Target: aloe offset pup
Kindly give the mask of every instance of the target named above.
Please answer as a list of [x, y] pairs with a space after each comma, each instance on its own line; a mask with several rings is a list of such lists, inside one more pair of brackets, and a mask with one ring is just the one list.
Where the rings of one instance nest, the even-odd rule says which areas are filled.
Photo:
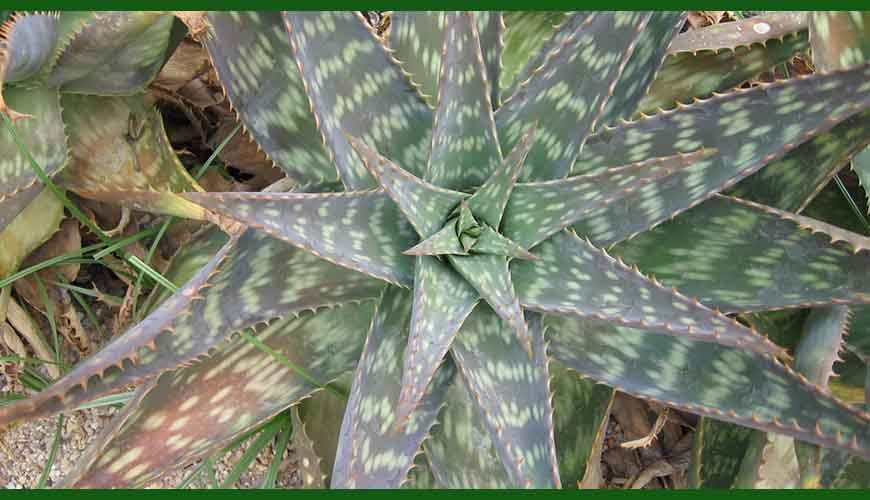
[[[830, 131], [861, 116], [870, 104], [870, 66], [861, 62], [836, 71], [738, 90], [630, 121], [648, 92], [685, 17], [677, 12], [569, 13], [523, 65], [511, 94], [501, 93], [502, 17], [499, 13], [394, 13], [387, 46], [356, 13], [208, 13], [196, 27], [245, 130], [296, 186], [262, 193], [186, 193], [182, 197], [199, 208], [189, 214], [214, 221], [229, 232], [228, 240], [211, 231], [175, 259], [200, 259], [203, 267], [147, 318], [32, 399], [0, 407], [0, 424], [57, 412], [134, 383], [143, 385], [65, 485], [96, 486], [141, 484], [167, 469], [205, 454], [353, 370], [330, 479], [332, 487], [395, 487], [405, 485], [552, 487], [577, 483], [608, 411], [612, 390], [581, 381], [573, 371], [614, 388], [704, 416], [790, 437], [864, 458], [870, 457], [870, 415], [846, 404], [789, 368], [787, 350], [727, 314], [869, 301], [867, 239], [784, 210], [719, 194], [768, 165], [773, 168]], [[256, 336], [271, 352], [230, 335], [264, 322]], [[706, 237], [699, 242], [675, 237], [692, 231]], [[694, 244], [703, 255], [683, 251]]]

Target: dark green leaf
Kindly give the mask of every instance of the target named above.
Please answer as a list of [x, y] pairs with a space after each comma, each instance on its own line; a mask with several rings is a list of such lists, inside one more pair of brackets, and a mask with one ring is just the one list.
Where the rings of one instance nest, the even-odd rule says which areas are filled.
[[430, 139], [432, 112], [413, 90], [405, 77], [359, 13], [333, 12], [284, 12], [284, 19], [290, 38], [290, 44], [301, 74], [313, 111], [342, 181], [349, 190], [376, 186], [375, 182], [354, 152], [345, 134], [357, 137], [417, 175], [423, 173]]
[[652, 330], [670, 335], [726, 345], [738, 346], [760, 353], [780, 353], [782, 349], [754, 331], [678, 292], [665, 287], [571, 233], [562, 231], [535, 248], [536, 261], [513, 261], [512, 276], [523, 306], [537, 311], [572, 315]]

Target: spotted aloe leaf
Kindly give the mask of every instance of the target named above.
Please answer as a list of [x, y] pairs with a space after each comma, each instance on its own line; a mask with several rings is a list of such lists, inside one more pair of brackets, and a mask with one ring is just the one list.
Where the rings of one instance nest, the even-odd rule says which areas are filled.
[[30, 162], [31, 157], [50, 177], [56, 175], [66, 164], [69, 153], [61, 113], [59, 94], [54, 90], [43, 88], [28, 90], [20, 88], [6, 88], [4, 94], [7, 104], [19, 112], [34, 115], [30, 119], [18, 120], [15, 126], [18, 136], [29, 153], [29, 157], [21, 152], [9, 129], [4, 126], [0, 132], [0, 204], [0, 229], [6, 227], [20, 211], [41, 192], [42, 186]]
[[802, 144], [779, 160], [768, 165], [763, 169], [750, 176], [726, 193], [789, 211], [800, 212], [814, 199], [840, 168], [853, 159], [853, 166], [858, 164], [859, 160], [855, 155], [860, 153], [870, 141], [870, 112], [865, 111], [849, 118], [828, 132]]
[[479, 300], [478, 292], [448, 265], [433, 257], [421, 256], [416, 260], [413, 301], [407, 345], [403, 355], [403, 367], [401, 379], [401, 388], [396, 408], [397, 426], [402, 426], [420, 404], [442, 361], [460, 328]]
[[553, 413], [549, 389], [546, 345], [540, 317], [533, 315], [528, 322], [532, 346], [531, 356], [517, 341], [515, 331], [500, 321], [486, 305], [479, 305], [458, 334], [452, 351], [464, 380], [477, 405], [498, 454], [513, 487], [552, 487], [560, 485], [554, 440]]
[[[839, 355], [845, 337], [848, 332], [851, 313], [847, 306], [831, 306], [813, 309], [804, 326], [804, 334], [795, 352], [795, 369], [812, 383], [826, 388], [830, 379], [834, 374], [834, 363], [840, 359]], [[821, 481], [822, 471], [822, 449], [817, 446], [795, 441], [794, 446], [799, 469], [801, 486], [805, 488], [818, 487]]]
[[94, 13], [88, 21], [76, 29], [63, 48], [47, 79], [47, 84], [70, 92], [112, 95], [133, 93], [142, 90], [156, 75], [165, 60], [165, 53], [168, 47], [174, 18], [171, 14], [155, 12], [106, 12]]
[[704, 488], [727, 489], [733, 486], [754, 430], [730, 423], [712, 419], [708, 417], [700, 417], [694, 439], [693, 454], [693, 460], [690, 467], [690, 480], [695, 488]]
[[698, 161], [715, 155], [717, 151], [701, 149], [694, 152], [644, 161], [630, 165], [608, 169], [598, 173], [576, 176], [558, 180], [518, 184], [515, 195], [508, 202], [504, 228], [505, 234], [522, 246], [530, 248], [563, 229], [583, 219], [584, 215], [592, 213], [634, 193], [650, 183], [663, 182]]
[[148, 103], [143, 95], [124, 97], [104, 97], [69, 94], [62, 97], [63, 114], [69, 139], [71, 157], [68, 166], [58, 175], [58, 184], [84, 197], [147, 210], [165, 211], [190, 218], [204, 218], [203, 209], [172, 193], [192, 189], [196, 184], [176, 157], [165, 134], [160, 114]]
[[687, 103], [689, 99], [709, 97], [713, 92], [727, 91], [806, 50], [808, 46], [806, 13], [794, 12], [775, 12], [738, 21], [713, 25], [687, 31], [676, 36], [668, 49], [668, 55], [646, 94], [637, 107], [640, 112], [653, 113], [661, 109], [669, 109], [679, 102]]
[[141, 485], [166, 470], [190, 463], [319, 389], [312, 381], [328, 382], [354, 366], [363, 345], [362, 332], [357, 326], [368, 321], [372, 314], [371, 301], [358, 305], [353, 305], [277, 320], [257, 334], [257, 339], [305, 372], [306, 376], [240, 337], [221, 347], [206, 359], [191, 366], [166, 373], [137, 391], [135, 398], [107, 427], [101, 439], [89, 452], [76, 471], [67, 476], [65, 486], [88, 487], [112, 487]]
[[363, 159], [363, 163], [394, 202], [421, 237], [428, 237], [442, 228], [448, 217], [465, 197], [462, 193], [441, 188], [422, 180], [386, 158], [367, 145], [356, 139], [350, 138], [350, 142]]
[[822, 388], [804, 381], [793, 371], [772, 358], [742, 349], [614, 326], [604, 323], [565, 316], [547, 317], [548, 323], [554, 329], [551, 344], [553, 355], [570, 368], [624, 392], [655, 400], [705, 416], [768, 432], [773, 432], [827, 447], [837, 447], [863, 457], [870, 456], [869, 415], [842, 403]]
[[523, 314], [523, 310], [511, 279], [511, 275], [506, 257], [499, 255], [480, 255], [458, 256], [449, 255], [448, 258], [453, 267], [480, 295], [506, 324], [515, 330], [515, 336], [528, 353], [533, 353], [533, 340], [527, 326]]
[[248, 231], [234, 237], [175, 294], [138, 324], [110, 343], [100, 352], [82, 362], [54, 384], [30, 399], [3, 407], [0, 411], [0, 425], [24, 418], [56, 412], [141, 381], [195, 360], [226, 340], [230, 334], [270, 318], [282, 317], [307, 310], [344, 304], [379, 296], [383, 283], [338, 267], [260, 233]]
[[409, 286], [413, 283], [413, 258], [402, 255], [402, 251], [413, 245], [414, 231], [404, 220], [398, 208], [383, 191], [363, 191], [359, 192], [331, 193], [185, 193], [185, 198], [223, 216], [260, 230], [331, 262], [378, 278], [394, 284]]
[[289, 176], [299, 182], [313, 182], [338, 179], [338, 174], [316, 126], [315, 117], [311, 114], [302, 79], [291, 53], [282, 19], [278, 12], [209, 12], [206, 19], [209, 25], [208, 35], [203, 40], [229, 101], [263, 152]]
[[546, 44], [554, 32], [554, 28], [563, 21], [568, 13], [557, 11], [538, 11], [528, 12], [510, 11], [503, 14], [505, 26], [502, 65], [499, 82], [499, 87], [504, 90], [504, 95], [508, 96], [512, 94], [519, 78], [523, 75], [529, 75], [534, 68], [528, 69], [533, 57], [543, 57], [547, 51]]
[[[655, 275], [664, 285], [677, 287], [682, 293], [699, 299], [703, 304], [730, 312], [767, 310], [806, 306], [821, 303], [867, 303], [870, 299], [863, 272], [870, 264], [870, 254], [865, 249], [856, 253], [855, 247], [847, 242], [831, 242], [833, 237], [822, 232], [811, 233], [801, 228], [800, 222], [783, 218], [782, 212], [732, 198], [717, 196], [666, 224], [615, 247], [612, 252], [646, 272]], [[808, 262], [826, 262], [820, 266], [806, 267]], [[740, 270], [731, 266], [732, 262], [741, 262]]]
[[755, 432], [750, 439], [747, 450], [740, 467], [733, 486], [739, 489], [775, 489], [796, 488], [800, 482], [800, 474], [794, 447], [794, 441], [787, 436], [779, 434]]
[[[696, 150], [701, 147], [717, 149], [719, 154], [695, 164], [664, 182], [649, 185], [615, 203], [588, 215], [573, 227], [599, 245], [610, 245], [649, 229], [758, 170], [762, 166], [778, 159], [801, 143], [828, 130], [840, 122], [870, 106], [870, 64], [825, 75], [815, 75], [757, 87], [714, 98], [603, 131], [590, 139], [575, 165], [574, 174], [595, 171], [605, 165], [627, 164], [654, 156], [664, 156]], [[797, 106], [804, 102], [814, 102], [812, 106]]]
[[442, 404], [447, 386], [454, 374], [443, 371], [433, 380], [412, 413], [400, 423], [396, 410], [402, 383], [402, 354], [408, 339], [408, 328], [413, 300], [411, 293], [396, 287], [389, 287], [379, 304], [360, 359], [342, 425], [331, 485], [338, 488], [377, 488], [398, 487], [405, 479], [424, 438], [433, 424]]
[[440, 66], [438, 101], [434, 121], [432, 145], [425, 179], [438, 186], [456, 190], [465, 189], [482, 184], [501, 161], [501, 153], [498, 142], [489, 90], [492, 80], [487, 79], [481, 47], [472, 13], [444, 13], [443, 60]]
[[686, 13], [682, 11], [655, 11], [650, 13], [649, 20], [640, 32], [637, 40], [615, 86], [610, 90], [611, 96], [607, 99], [602, 116], [598, 119], [599, 124], [614, 124], [617, 120], [631, 118], [644, 96], [648, 94], [649, 88], [660, 69], [674, 38], [685, 23]]
[[[354, 152], [345, 134], [358, 137], [381, 153], [419, 175], [425, 163], [432, 112], [415, 93], [395, 62], [360, 14], [345, 12], [285, 12], [283, 16], [289, 34], [290, 44], [315, 116], [343, 183], [351, 190], [374, 186], [374, 181]], [[353, 78], [340, 77], [352, 73]]]
[[305, 488], [316, 489], [325, 488], [324, 474], [322, 473], [320, 463], [321, 459], [317, 454], [313, 440], [308, 436], [305, 425], [300, 416], [298, 406], [291, 408], [291, 419], [293, 430], [293, 435], [291, 445], [297, 458], [297, 469], [301, 479]]
[[600, 472], [595, 461], [600, 461], [601, 448], [609, 419], [611, 406], [615, 392], [612, 388], [596, 383], [592, 380], [579, 377], [560, 363], [552, 360], [549, 365], [551, 376], [550, 389], [553, 394], [553, 401], [555, 438], [560, 476], [563, 486], [567, 488], [581, 487], [581, 481], [587, 484], [596, 481], [591, 487], [597, 487], [600, 479], [593, 477]]
[[510, 150], [534, 121], [539, 123], [538, 138], [530, 153], [522, 174], [522, 180], [547, 180], [564, 176], [568, 173], [586, 138], [601, 117], [610, 94], [615, 87], [638, 41], [640, 33], [650, 20], [650, 13], [624, 12], [599, 12], [587, 16], [581, 24], [566, 22], [563, 26], [573, 28], [560, 44], [548, 53], [542, 65], [506, 100], [496, 115], [500, 139], [503, 147]]
[[[462, 377], [457, 375], [447, 391], [445, 405], [432, 432], [432, 436], [423, 443], [430, 470], [437, 485], [446, 488], [504, 488], [514, 486], [502, 462], [498, 457], [497, 451], [480, 415], [480, 409]], [[445, 364], [451, 364], [452, 360], [448, 359]]]
[[665, 287], [571, 233], [563, 232], [554, 236], [536, 248], [537, 261], [513, 261], [511, 269], [523, 307], [541, 312], [556, 313], [608, 321], [614, 324], [643, 328], [675, 336], [745, 348], [752, 351], [770, 354], [780, 353], [782, 349], [754, 331], [678, 292]]
[[[444, 32], [454, 28], [449, 19], [453, 14], [434, 11], [404, 11], [392, 13], [389, 37], [389, 45], [405, 72], [424, 98], [434, 108], [439, 100], [439, 76], [442, 70]], [[493, 103], [498, 103], [498, 85], [500, 66], [502, 21], [500, 12], [476, 12], [474, 17], [475, 25], [483, 50], [485, 73], [485, 78], [492, 84], [491, 93], [486, 97]]]
[[819, 72], [827, 72], [865, 63], [870, 56], [870, 36], [865, 28], [870, 20], [870, 12], [864, 11], [824, 11], [811, 13], [809, 17], [810, 30], [810, 43], [812, 47], [814, 65]]

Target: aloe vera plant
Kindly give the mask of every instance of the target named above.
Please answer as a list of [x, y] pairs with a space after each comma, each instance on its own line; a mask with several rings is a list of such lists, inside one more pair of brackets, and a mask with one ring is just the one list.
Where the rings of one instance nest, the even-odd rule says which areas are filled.
[[[186, 18], [206, 47], [231, 104], [249, 135], [290, 180], [264, 192], [190, 192], [138, 207], [213, 221], [229, 235], [209, 230], [176, 257], [174, 283], [185, 283], [142, 321], [32, 398], [0, 407], [0, 425], [59, 412], [136, 383], [135, 396], [63, 484], [67, 486], [134, 486], [209, 453], [301, 401], [350, 371], [352, 378], [339, 427], [293, 411], [302, 436], [305, 453], [329, 455], [331, 487], [553, 487], [578, 485], [597, 452], [615, 389], [719, 421], [789, 437], [865, 459], [870, 458], [870, 416], [794, 370], [787, 350], [732, 315], [823, 305], [870, 303], [868, 239], [765, 202], [763, 194], [811, 179], [803, 204], [868, 137], [865, 112], [870, 104], [870, 65], [858, 62], [830, 72], [715, 94], [744, 79], [723, 70], [723, 59], [745, 57], [767, 67], [804, 48], [802, 34], [807, 18], [777, 19], [789, 27], [768, 47], [718, 34], [708, 43], [724, 57], [691, 58], [675, 40], [685, 17], [679, 12], [565, 13], [551, 32], [526, 19], [512, 32], [499, 13], [394, 13], [388, 39], [377, 37], [360, 14], [338, 12], [215, 12]], [[686, 64], [707, 75], [685, 95], [670, 95], [661, 78], [686, 71]], [[783, 171], [815, 154], [827, 159], [806, 175], [761, 176], [763, 167]], [[335, 449], [317, 449], [309, 435], [337, 434]], [[677, 99], [675, 106], [648, 116], [649, 107]], [[537, 47], [538, 52], [503, 54], [510, 46]], [[502, 60], [509, 58], [514, 76], [501, 78]], [[317, 470], [304, 473], [312, 485], [323, 482]], [[134, 185], [129, 198], [153, 200]]]

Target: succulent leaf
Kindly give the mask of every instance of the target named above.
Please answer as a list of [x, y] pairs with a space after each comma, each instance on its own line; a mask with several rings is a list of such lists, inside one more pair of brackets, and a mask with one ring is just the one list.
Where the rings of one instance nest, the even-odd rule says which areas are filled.
[[606, 102], [602, 116], [597, 121], [601, 124], [612, 124], [622, 119], [628, 119], [634, 114], [644, 96], [648, 94], [649, 89], [664, 61], [673, 40], [685, 23], [687, 13], [682, 11], [652, 11], [648, 21], [641, 31], [625, 67], [621, 72], [615, 87], [611, 91], [612, 95]]
[[[641, 113], [654, 113], [661, 109], [671, 109], [677, 102], [688, 103], [693, 98], [705, 98], [716, 92], [727, 91], [806, 50], [808, 45], [805, 13], [775, 12], [739, 21], [717, 24], [687, 31], [676, 36], [668, 50], [669, 54], [638, 107]], [[761, 34], [752, 27], [759, 26], [758, 31], [765, 31], [760, 23], [766, 23], [772, 28]]]
[[58, 14], [35, 13], [33, 14], [15, 14], [9, 19], [2, 20], [0, 26], [0, 112], [8, 113], [13, 120], [27, 116], [8, 107], [3, 98], [3, 84], [25, 80], [37, 73], [51, 58], [56, 40], [58, 36]]
[[599, 12], [587, 15], [581, 24], [565, 21], [562, 30], [572, 28], [547, 55], [541, 66], [506, 100], [496, 114], [500, 140], [504, 149], [512, 149], [533, 122], [539, 122], [538, 139], [533, 146], [522, 174], [521, 180], [549, 180], [565, 176], [569, 171], [586, 139], [601, 117], [608, 99], [616, 85], [636, 45], [642, 30], [649, 21], [650, 14], [633, 12]]
[[513, 94], [521, 76], [528, 77], [536, 67], [540, 65], [549, 50], [547, 45], [554, 33], [556, 28], [566, 17], [569, 13], [561, 11], [531, 11], [527, 12], [507, 11], [503, 15], [505, 24], [504, 41], [499, 87], [505, 96], [509, 96]]
[[496, 229], [500, 228], [503, 215], [521, 172], [522, 167], [532, 146], [536, 128], [532, 126], [532, 129], [522, 137], [513, 150], [501, 163], [472, 196], [466, 201], [468, 209], [492, 228]]
[[[403, 69], [426, 101], [433, 107], [437, 106], [439, 77], [442, 69], [444, 55], [442, 42], [445, 34], [445, 26], [449, 29], [453, 26], [445, 18], [453, 14], [439, 11], [402, 11], [392, 13], [388, 41]], [[492, 85], [492, 91], [487, 98], [497, 105], [499, 69], [500, 43], [502, 27], [501, 14], [498, 12], [474, 11], [473, 16], [483, 51], [486, 78]]]
[[504, 465], [513, 487], [558, 487], [560, 484], [554, 440], [553, 413], [549, 383], [546, 346], [541, 318], [535, 314], [530, 317], [528, 329], [532, 344], [531, 356], [516, 340], [516, 334], [513, 327], [506, 327], [487, 306], [481, 305], [475, 309], [457, 336], [452, 352], [464, 380], [477, 405], [499, 457]]
[[396, 407], [396, 424], [402, 426], [420, 404], [455, 337], [460, 328], [479, 300], [478, 292], [449, 266], [434, 257], [422, 256], [417, 257], [410, 328], [403, 357], [403, 366], [401, 378], [401, 388]]
[[[63, 115], [69, 137], [71, 159], [69, 165], [58, 175], [57, 184], [83, 197], [127, 206], [141, 210], [158, 210], [168, 206], [177, 215], [186, 215], [193, 218], [204, 218], [203, 209], [172, 193], [198, 187], [196, 183], [180, 163], [166, 137], [161, 116], [146, 100], [143, 94], [126, 97], [107, 97], [67, 94], [62, 97]], [[160, 206], [155, 206], [154, 201], [160, 202]]]
[[[17, 134], [38, 165], [50, 176], [54, 176], [65, 166], [69, 153], [62, 119], [59, 95], [56, 90], [41, 88], [27, 90], [20, 88], [7, 88], [4, 92], [6, 103], [20, 113], [32, 115], [30, 119], [18, 120], [15, 124]], [[0, 131], [0, 231], [43, 190], [27, 156], [21, 153], [8, 128], [4, 126]]]
[[47, 78], [47, 84], [68, 92], [113, 95], [134, 93], [142, 90], [156, 75], [164, 61], [174, 19], [172, 15], [157, 11], [142, 11], [138, 12], [98, 12], [76, 30], [64, 47]]
[[[615, 247], [612, 252], [647, 273], [655, 275], [664, 285], [677, 287], [682, 293], [699, 299], [703, 304], [730, 312], [771, 310], [820, 304], [841, 303], [867, 303], [870, 299], [865, 273], [870, 267], [870, 253], [863, 250], [856, 253], [855, 247], [846, 242], [832, 242], [834, 236], [819, 232], [813, 233], [802, 229], [794, 213], [784, 220], [780, 211], [732, 198], [717, 196], [668, 223]], [[860, 236], [840, 230], [841, 234], [861, 243]], [[806, 263], [825, 261], [825, 266], [813, 267]], [[733, 267], [736, 262], [740, 263], [740, 269]]]
[[862, 177], [860, 153], [870, 142], [870, 112], [865, 111], [849, 118], [828, 132], [802, 144], [779, 160], [772, 163], [739, 183], [725, 193], [738, 197], [779, 208], [786, 211], [801, 212], [815, 197], [841, 168], [852, 159], [853, 169]]
[[17, 214], [11, 223], [0, 229], [0, 246], [3, 250], [0, 254], [0, 277], [5, 277], [15, 272], [28, 256], [52, 236], [59, 228], [61, 221], [64, 217], [64, 206], [50, 190], [44, 189]]
[[870, 57], [870, 35], [867, 31], [867, 25], [870, 21], [870, 11], [823, 11], [809, 13], [809, 26], [810, 40], [815, 68], [820, 72], [829, 72], [835, 70], [865, 63]]
[[787, 436], [779, 434], [759, 432], [755, 431], [750, 439], [747, 450], [742, 462], [733, 486], [739, 489], [782, 489], [798, 487], [800, 480], [800, 474], [794, 447], [795, 442]]
[[713, 419], [709, 417], [700, 417], [695, 437], [695, 461], [690, 467], [697, 472], [700, 483], [695, 487], [722, 489], [727, 489], [732, 487], [736, 478], [750, 440], [755, 431], [734, 424]]
[[507, 205], [503, 231], [507, 236], [526, 248], [531, 248], [552, 235], [582, 219], [586, 215], [628, 196], [651, 183], [663, 182], [680, 171], [697, 162], [715, 155], [716, 151], [701, 149], [697, 151], [664, 158], [656, 158], [625, 166], [608, 169], [598, 173], [574, 176], [563, 179], [519, 184]]
[[[597, 245], [610, 245], [649, 229], [689, 208], [774, 161], [807, 140], [824, 132], [870, 105], [870, 64], [835, 73], [798, 78], [777, 83], [761, 85], [746, 91], [738, 91], [603, 131], [590, 138], [575, 166], [574, 174], [596, 171], [606, 165], [626, 164], [655, 156], [666, 156], [696, 150], [701, 147], [718, 149], [718, 155], [695, 164], [663, 182], [646, 186], [604, 209], [599, 209], [574, 226], [578, 233], [586, 235]], [[797, 105], [813, 101], [813, 106]]]
[[553, 396], [555, 438], [560, 476], [563, 486], [569, 488], [578, 487], [590, 470], [591, 462], [597, 459], [593, 454], [596, 444], [601, 441], [610, 416], [610, 410], [615, 392], [612, 388], [595, 383], [593, 380], [579, 377], [559, 363], [552, 360], [549, 365], [551, 376], [550, 388]]
[[394, 61], [360, 15], [349, 12], [284, 12], [283, 16], [290, 38], [290, 44], [315, 116], [343, 183], [349, 190], [376, 186], [374, 181], [354, 152], [346, 136], [358, 137], [387, 157], [395, 160], [416, 175], [421, 174], [425, 162], [433, 113], [416, 94]]
[[[473, 398], [462, 376], [455, 376], [447, 391], [445, 406], [442, 410], [431, 436], [423, 445], [431, 473], [439, 486], [447, 488], [504, 488], [514, 486], [503, 464], [499, 458], [493, 442], [481, 416], [480, 409]], [[449, 358], [445, 365], [453, 364]]]
[[512, 276], [523, 306], [534, 311], [571, 315], [656, 331], [670, 335], [743, 348], [756, 352], [771, 354], [782, 353], [782, 348], [732, 319], [658, 283], [569, 232], [561, 232], [535, 248], [535, 255], [539, 258], [534, 261], [514, 261], [511, 267]]
[[316, 489], [321, 489], [325, 487], [324, 476], [321, 470], [320, 459], [317, 454], [313, 440], [308, 435], [306, 431], [305, 424], [299, 415], [298, 407], [292, 407], [290, 411], [293, 431], [292, 442], [291, 446], [297, 458], [297, 470], [305, 488]]
[[401, 422], [395, 410], [398, 405], [403, 371], [402, 354], [408, 339], [408, 327], [412, 314], [412, 296], [410, 292], [397, 287], [389, 287], [378, 305], [357, 369], [342, 425], [331, 485], [338, 488], [396, 488], [403, 482], [412, 466], [416, 453], [433, 424], [442, 405], [448, 384], [453, 376], [452, 371], [441, 371], [432, 381], [409, 417]]
[[533, 351], [533, 341], [524, 317], [522, 307], [512, 282], [507, 260], [503, 255], [477, 255], [459, 256], [449, 255], [448, 259], [453, 266], [490, 306], [500, 318], [516, 332], [517, 339], [531, 357]]
[[448, 217], [466, 196], [462, 193], [438, 187], [423, 180], [392, 162], [364, 143], [354, 138], [348, 138], [349, 142], [361, 157], [366, 168], [398, 206], [401, 211], [420, 236], [426, 238], [441, 230]]
[[633, 395], [648, 398], [701, 415], [768, 432], [775, 432], [826, 447], [842, 449], [863, 457], [870, 456], [870, 416], [840, 402], [823, 389], [805, 381], [789, 368], [769, 357], [738, 348], [630, 329], [568, 316], [547, 316], [548, 323], [554, 331], [551, 337], [552, 355], [571, 369]]
[[222, 216], [260, 230], [335, 264], [402, 286], [410, 286], [413, 281], [413, 259], [401, 253], [415, 242], [414, 230], [406, 224], [395, 203], [382, 190], [333, 193], [233, 193], [185, 193], [183, 197]]
[[[138, 390], [135, 397], [104, 431], [103, 438], [94, 445], [78, 468], [65, 479], [64, 487], [112, 487], [141, 485], [164, 471], [190, 463], [244, 432], [255, 427], [320, 388], [285, 364], [242, 339], [237, 338], [219, 349], [206, 359], [191, 366], [166, 373]], [[365, 304], [353, 305], [277, 320], [257, 334], [258, 339], [319, 381], [328, 382], [353, 367], [362, 349], [363, 335], [358, 326], [372, 318], [372, 304], [368, 300]]]
[[276, 12], [208, 12], [209, 35], [203, 40], [229, 101], [253, 138], [266, 155], [291, 178], [299, 182], [313, 182], [338, 179], [338, 173], [316, 125], [315, 116], [311, 113], [302, 78], [290, 50], [286, 32], [280, 14]]
[[260, 233], [248, 231], [232, 239], [176, 293], [139, 323], [111, 342], [101, 351], [82, 362], [55, 383], [31, 398], [0, 408], [0, 426], [21, 419], [58, 412], [135, 383], [150, 379], [163, 372], [194, 361], [222, 343], [233, 333], [266, 320], [317, 308], [346, 304], [379, 296], [384, 283], [360, 274], [347, 271]]
[[445, 25], [438, 93], [438, 104], [435, 111], [431, 150], [425, 180], [440, 187], [457, 190], [467, 189], [482, 184], [498, 166], [502, 158], [496, 133], [492, 102], [490, 100], [490, 88], [492, 81], [487, 79], [481, 47], [472, 12], [456, 13], [445, 13]]

